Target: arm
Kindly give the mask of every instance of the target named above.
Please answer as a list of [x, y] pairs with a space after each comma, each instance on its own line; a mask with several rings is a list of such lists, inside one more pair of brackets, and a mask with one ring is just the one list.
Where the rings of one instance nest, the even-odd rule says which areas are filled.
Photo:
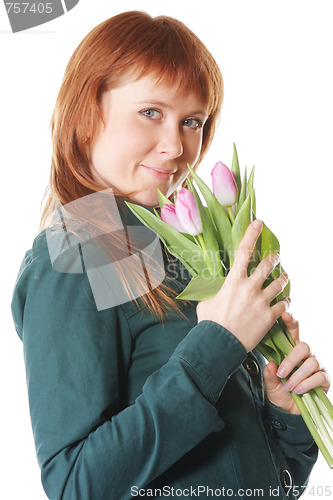
[[[263, 288], [266, 279], [274, 268], [279, 259], [278, 255], [271, 254], [261, 261], [251, 276], [248, 276], [248, 266], [261, 230], [261, 221], [254, 221], [248, 228], [238, 248], [234, 262], [219, 292], [211, 299], [200, 302], [197, 307], [198, 321], [209, 319], [227, 328], [243, 345], [247, 351], [252, 351], [281, 315], [290, 316], [284, 312], [289, 304], [289, 299], [284, 299], [271, 306], [273, 299], [281, 292], [288, 282], [287, 276], [283, 273], [267, 287]], [[271, 363], [264, 368], [264, 378], [266, 386], [268, 399], [272, 404], [266, 404], [266, 409], [269, 425], [275, 421], [281, 420], [285, 428], [280, 430], [276, 429], [275, 436], [282, 451], [289, 463], [297, 486], [305, 485], [311, 470], [317, 457], [317, 451], [310, 434], [300, 416], [291, 414], [296, 412], [292, 405], [293, 401], [290, 394], [286, 392]], [[297, 355], [301, 350], [296, 346], [293, 351], [292, 367], [288, 366], [289, 357], [283, 363], [289, 370], [286, 374], [303, 358]], [[318, 385], [318, 374], [311, 379], [312, 384]], [[306, 367], [311, 370], [311, 361]], [[308, 370], [306, 376], [311, 375]], [[307, 386], [306, 390], [312, 387]], [[293, 377], [297, 376], [297, 371]]]
[[68, 500], [80, 499], [129, 498], [131, 485], [144, 486], [160, 475], [210, 433], [221, 429], [224, 425], [214, 406], [228, 378], [245, 359], [246, 353], [240, 342], [220, 325], [205, 320], [193, 328], [177, 348], [167, 363], [148, 378], [139, 397], [129, 406], [123, 409], [122, 396], [127, 387], [125, 379], [131, 353], [131, 337], [120, 307], [97, 312], [86, 274], [59, 273], [53, 269], [47, 256], [31, 260], [21, 273], [15, 291], [12, 307], [16, 326], [23, 338], [31, 419], [39, 464], [41, 468], [43, 485], [49, 498]]

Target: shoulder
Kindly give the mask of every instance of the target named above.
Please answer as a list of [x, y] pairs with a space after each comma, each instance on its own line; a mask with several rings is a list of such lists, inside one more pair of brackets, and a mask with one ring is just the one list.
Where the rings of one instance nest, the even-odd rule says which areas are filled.
[[62, 231], [47, 229], [39, 233], [33, 242], [32, 246], [25, 254], [18, 272], [12, 299], [11, 308], [16, 330], [20, 338], [23, 339], [23, 331], [31, 327], [35, 328], [48, 324], [52, 321], [60, 322], [59, 318], [64, 317], [63, 321], [73, 322], [95, 322], [100, 324], [107, 319], [114, 319], [116, 312], [120, 308], [112, 307], [114, 303], [109, 299], [108, 307], [102, 307], [100, 298], [103, 294], [104, 290], [99, 290], [96, 275], [92, 280], [87, 269], [87, 263], [83, 259], [81, 246], [75, 239], [75, 235], [66, 234]]

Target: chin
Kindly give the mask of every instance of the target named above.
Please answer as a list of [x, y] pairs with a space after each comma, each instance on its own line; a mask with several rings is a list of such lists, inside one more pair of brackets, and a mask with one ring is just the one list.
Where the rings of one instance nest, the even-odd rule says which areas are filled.
[[156, 194], [151, 195], [145, 194], [139, 194], [133, 199], [131, 199], [131, 202], [145, 206], [150, 208], [159, 207], [159, 201], [158, 196], [156, 191]]

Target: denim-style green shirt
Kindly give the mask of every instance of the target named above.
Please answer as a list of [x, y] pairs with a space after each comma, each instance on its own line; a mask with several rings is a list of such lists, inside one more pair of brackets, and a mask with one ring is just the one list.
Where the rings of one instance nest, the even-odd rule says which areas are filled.
[[[48, 497], [53, 500], [126, 500], [134, 497], [161, 498], [168, 496], [209, 498], [216, 497], [258, 496], [262, 498], [297, 498], [306, 484], [317, 457], [317, 448], [302, 419], [272, 405], [265, 397], [262, 375], [264, 360], [257, 350], [247, 353], [236, 337], [226, 329], [212, 321], [202, 321], [197, 325], [196, 303], [180, 303], [187, 320], [177, 313], [168, 313], [162, 325], [147, 307], [130, 302], [101, 310], [97, 309], [86, 272], [61, 272], [52, 266], [44, 231], [39, 234], [22, 262], [12, 300], [12, 312], [17, 332], [23, 343], [32, 427], [43, 486]], [[191, 277], [178, 260], [167, 254], [167, 283], [180, 293]], [[137, 225], [141, 224], [126, 207], [121, 213], [124, 224]], [[170, 262], [178, 272], [171, 272]]]

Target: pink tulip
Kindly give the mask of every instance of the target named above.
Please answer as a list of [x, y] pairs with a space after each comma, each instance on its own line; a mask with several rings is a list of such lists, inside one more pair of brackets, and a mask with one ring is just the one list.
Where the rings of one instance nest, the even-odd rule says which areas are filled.
[[185, 232], [184, 229], [178, 219], [175, 209], [175, 205], [171, 204], [164, 204], [161, 210], [161, 220], [180, 232]]
[[195, 236], [202, 233], [202, 225], [199, 211], [193, 193], [185, 188], [182, 188], [179, 192], [175, 205], [169, 204], [164, 204], [161, 210], [161, 220], [180, 232], [189, 234]]
[[211, 175], [212, 175], [213, 192], [216, 197], [221, 204], [226, 207], [232, 206], [237, 200], [237, 196], [238, 192], [234, 173], [230, 171], [228, 167], [222, 163], [219, 162], [214, 165]]
[[179, 191], [177, 199], [175, 203], [175, 209], [177, 217], [179, 221], [183, 228], [183, 232], [195, 236], [203, 232], [202, 225], [199, 210], [196, 203], [195, 198], [192, 192], [185, 188], [184, 188]]

